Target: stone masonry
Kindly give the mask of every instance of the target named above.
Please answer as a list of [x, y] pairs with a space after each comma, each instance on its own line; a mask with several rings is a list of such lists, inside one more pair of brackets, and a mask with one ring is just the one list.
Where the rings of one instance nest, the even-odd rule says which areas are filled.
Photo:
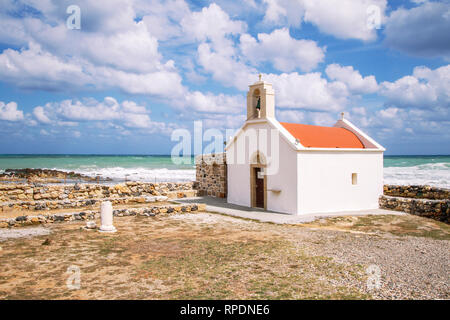
[[448, 223], [450, 222], [450, 190], [442, 188], [438, 188], [429, 186], [410, 186], [384, 185], [384, 195], [380, 197], [379, 202], [380, 208], [406, 212], [412, 214], [430, 218]]
[[162, 198], [167, 199], [175, 199], [179, 198], [192, 197], [197, 195], [197, 191], [193, 189], [193, 182], [177, 183], [150, 183], [128, 182], [123, 184], [111, 185], [90, 184], [60, 185], [18, 184], [0, 184], [0, 212], [15, 209], [40, 210], [61, 209], [90, 206], [106, 200], [111, 201], [114, 205], [132, 203], [144, 203], [156, 201], [163, 201]]
[[384, 185], [384, 195], [388, 196], [409, 198], [424, 199], [437, 200], [446, 199], [450, 199], [450, 190], [448, 189], [434, 187], [426, 185]]
[[[43, 224], [63, 222], [79, 220], [94, 220], [100, 218], [100, 212], [97, 210], [87, 210], [79, 212], [72, 212], [52, 214], [25, 215], [12, 218], [0, 218], [0, 228], [8, 228], [19, 227]], [[142, 208], [131, 208], [117, 209], [113, 211], [113, 215], [117, 217], [130, 216], [142, 216], [153, 217], [162, 214], [177, 214], [201, 212], [206, 210], [206, 204], [198, 204], [192, 203], [190, 204], [171, 204], [160, 206], [155, 205]]]
[[227, 170], [226, 157], [225, 153], [219, 153], [217, 154], [212, 154], [198, 155], [195, 160], [196, 166], [196, 187], [199, 195], [205, 195], [222, 198], [227, 198]]

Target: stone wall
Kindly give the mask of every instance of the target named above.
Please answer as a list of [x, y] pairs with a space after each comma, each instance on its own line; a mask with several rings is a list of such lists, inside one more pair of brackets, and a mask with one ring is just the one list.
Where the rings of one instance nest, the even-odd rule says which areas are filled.
[[197, 191], [193, 189], [193, 182], [179, 183], [150, 183], [129, 182], [121, 184], [113, 185], [89, 184], [61, 185], [17, 184], [0, 184], [0, 210], [20, 209], [35, 210], [60, 209], [91, 206], [101, 201], [108, 200], [115, 204], [138, 203], [143, 203], [168, 200], [166, 199], [172, 199], [197, 196]]
[[437, 200], [450, 199], [450, 190], [448, 189], [433, 187], [426, 185], [384, 185], [384, 195], [388, 196], [397, 197], [411, 198], [420, 199], [426, 199]]
[[193, 189], [193, 182], [179, 183], [150, 183], [129, 182], [115, 185], [89, 184], [53, 185], [29, 184], [0, 184], [0, 202], [7, 201], [32, 200], [38, 200], [51, 199], [53, 200], [74, 199], [105, 198], [116, 197], [151, 195], [157, 196], [161, 195], [166, 196], [171, 192], [177, 192]]
[[222, 198], [227, 198], [227, 170], [226, 157], [225, 153], [221, 153], [217, 154], [198, 155], [195, 160], [196, 166], [196, 184], [195, 188], [199, 191], [199, 195], [205, 195]]
[[398, 211], [401, 211], [416, 215], [430, 218], [444, 222], [449, 223], [450, 221], [450, 200], [446, 199], [446, 200], [418, 199], [413, 198], [397, 197], [393, 197], [384, 195], [380, 197], [379, 202], [380, 208]]
[[[12, 228], [33, 225], [81, 220], [94, 220], [99, 218], [100, 214], [98, 210], [87, 210], [80, 212], [61, 213], [53, 214], [49, 214], [29, 215], [19, 216], [15, 218], [0, 218], [0, 228]], [[117, 217], [130, 216], [144, 216], [151, 217], [162, 214], [173, 214], [205, 211], [207, 205], [201, 204], [189, 203], [191, 204], [177, 204], [158, 206], [151, 206], [144, 208], [133, 208], [117, 209], [113, 211], [113, 215]]]
[[448, 223], [449, 223], [450, 209], [450, 190], [448, 189], [434, 187], [426, 185], [384, 185], [384, 195], [380, 197], [379, 202], [380, 208], [406, 212], [412, 214], [430, 218]]

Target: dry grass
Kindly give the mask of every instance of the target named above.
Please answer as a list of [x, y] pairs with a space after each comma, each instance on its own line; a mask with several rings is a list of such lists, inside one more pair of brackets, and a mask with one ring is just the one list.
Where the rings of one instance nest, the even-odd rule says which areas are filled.
[[311, 223], [301, 224], [301, 226], [323, 229], [343, 231], [357, 233], [361, 233], [378, 234], [387, 233], [399, 236], [406, 236], [425, 237], [440, 240], [450, 240], [450, 225], [437, 221], [412, 215], [369, 215], [367, 216], [349, 216], [324, 219], [317, 220]]
[[[80, 230], [81, 223], [76, 222], [50, 226], [54, 232], [49, 236], [10, 240], [1, 243], [0, 299], [237, 299], [281, 299], [370, 298], [354, 287], [341, 285], [339, 279], [346, 278], [359, 283], [365, 279], [361, 266], [340, 265], [325, 257], [309, 256], [297, 245], [283, 234], [284, 228], [290, 227], [264, 224], [199, 213], [186, 215], [186, 219], [173, 216], [162, 216], [154, 218], [126, 217], [116, 219], [116, 225], [120, 232], [106, 235], [93, 231]], [[72, 265], [79, 266], [81, 271], [81, 289], [69, 290], [66, 285], [67, 268]], [[51, 239], [50, 245], [41, 245], [47, 237]]]
[[[280, 225], [261, 223], [214, 214], [198, 213], [178, 215], [162, 215], [154, 217], [116, 217], [115, 224], [119, 231], [114, 234], [102, 234], [95, 231], [81, 230], [82, 222], [61, 223], [48, 226], [52, 231], [51, 235], [30, 238], [12, 239], [0, 243], [0, 299], [371, 299], [363, 289], [366, 281], [365, 265], [348, 262], [340, 263], [322, 254], [329, 241], [337, 241], [341, 235], [361, 242], [367, 236], [379, 238], [384, 236], [402, 239], [430, 238], [434, 241], [449, 240], [450, 226], [435, 221], [409, 215], [395, 216], [342, 217], [325, 219], [302, 225]], [[81, 269], [81, 289], [69, 290], [65, 282], [69, 276], [66, 269], [73, 264]], [[317, 254], [308, 249], [311, 245], [318, 246]], [[42, 245], [48, 237], [51, 245]], [[378, 250], [375, 243], [369, 250]]]

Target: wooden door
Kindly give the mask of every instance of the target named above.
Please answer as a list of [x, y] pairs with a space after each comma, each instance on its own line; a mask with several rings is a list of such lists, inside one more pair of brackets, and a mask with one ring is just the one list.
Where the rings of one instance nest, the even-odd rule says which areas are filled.
[[255, 206], [260, 208], [264, 208], [264, 175], [260, 174], [262, 173], [262, 169], [260, 168], [254, 168], [255, 188]]

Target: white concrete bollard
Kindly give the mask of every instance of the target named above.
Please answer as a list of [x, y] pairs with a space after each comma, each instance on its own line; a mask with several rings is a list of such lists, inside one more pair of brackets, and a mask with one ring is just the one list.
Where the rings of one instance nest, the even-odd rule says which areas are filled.
[[113, 214], [112, 205], [110, 201], [105, 201], [101, 203], [101, 225], [99, 229], [99, 232], [108, 232], [112, 233], [117, 231], [115, 227], [113, 225]]

